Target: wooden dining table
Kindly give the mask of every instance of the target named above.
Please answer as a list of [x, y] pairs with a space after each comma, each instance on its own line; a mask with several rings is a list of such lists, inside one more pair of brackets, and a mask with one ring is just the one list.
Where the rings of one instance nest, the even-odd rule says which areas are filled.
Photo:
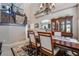
[[79, 56], [79, 42], [75, 39], [71, 38], [59, 37], [54, 37], [53, 35], [52, 43], [61, 48], [65, 48], [63, 49], [73, 51], [78, 53]]
[[56, 39], [58, 38], [53, 38], [54, 42], [55, 43], [61, 45], [62, 45], [73, 48], [79, 49], [79, 43], [76, 39], [70, 38], [63, 38], [63, 40], [60, 36], [60, 38]]

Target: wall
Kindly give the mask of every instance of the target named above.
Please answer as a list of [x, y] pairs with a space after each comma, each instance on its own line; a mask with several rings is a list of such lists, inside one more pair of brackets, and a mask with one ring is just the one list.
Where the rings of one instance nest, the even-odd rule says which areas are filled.
[[72, 18], [73, 22], [73, 37], [78, 39], [77, 29], [78, 30], [77, 24], [78, 26], [77, 19], [77, 14], [76, 7], [72, 7], [74, 8], [71, 8], [59, 11], [52, 14], [52, 13], [43, 17], [41, 17], [37, 19], [34, 20], [38, 20], [33, 22], [34, 23], [38, 23], [43, 20], [45, 19], [52, 20], [50, 19], [55, 18], [65, 16], [73, 16], [73, 20]]
[[1, 10], [0, 12], [0, 23], [1, 21]]
[[31, 10], [32, 10], [30, 6], [31, 3], [24, 3], [23, 5], [24, 13], [26, 14], [27, 18], [27, 22], [30, 23], [30, 20], [34, 18], [31, 17], [31, 12], [32, 14]]
[[23, 24], [25, 19], [25, 17], [24, 16], [16, 15], [16, 23], [19, 24]]
[[78, 15], [77, 13], [78, 17], [77, 15], [78, 19], [78, 41], [79, 39], [79, 3], [78, 5], [77, 11]]
[[13, 43], [17, 41], [20, 41], [25, 39], [25, 27], [23, 26], [0, 26], [0, 41], [1, 41], [5, 44], [9, 44]]

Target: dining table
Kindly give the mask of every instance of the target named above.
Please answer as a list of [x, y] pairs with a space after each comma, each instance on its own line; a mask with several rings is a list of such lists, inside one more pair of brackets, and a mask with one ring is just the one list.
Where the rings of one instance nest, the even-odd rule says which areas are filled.
[[69, 37], [64, 37], [52, 36], [52, 44], [56, 44], [55, 45], [66, 50], [70, 50], [74, 52], [77, 52], [79, 56], [79, 41], [77, 39]]
[[54, 41], [57, 45], [58, 44], [70, 47], [79, 49], [79, 41], [76, 39], [68, 37], [59, 37], [53, 36]]

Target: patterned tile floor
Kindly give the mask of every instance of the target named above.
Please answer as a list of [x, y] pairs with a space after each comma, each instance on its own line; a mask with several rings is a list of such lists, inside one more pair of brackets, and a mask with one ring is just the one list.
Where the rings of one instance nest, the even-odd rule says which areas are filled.
[[22, 44], [22, 45], [26, 43], [28, 44], [28, 42], [24, 41], [20, 42], [19, 43], [17, 42], [10, 44], [6, 45], [8, 44], [3, 44], [2, 47], [2, 52], [1, 56], [13, 56], [13, 54], [11, 50], [12, 47], [17, 46]]

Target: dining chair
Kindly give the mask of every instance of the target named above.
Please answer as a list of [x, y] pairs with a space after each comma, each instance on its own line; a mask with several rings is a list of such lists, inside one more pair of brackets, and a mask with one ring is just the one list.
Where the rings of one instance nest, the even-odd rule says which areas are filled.
[[2, 42], [0, 42], [0, 56], [2, 52]]
[[36, 56], [37, 54], [38, 47], [40, 47], [40, 46], [36, 41], [36, 37], [34, 31], [28, 31], [29, 38], [30, 44], [29, 44], [31, 49], [34, 50], [36, 50]]
[[51, 32], [38, 32], [39, 37], [40, 41], [40, 55], [44, 56], [42, 55], [47, 56], [49, 56], [56, 55], [59, 50], [59, 48], [55, 49], [54, 48], [54, 41], [52, 40], [52, 36]]

